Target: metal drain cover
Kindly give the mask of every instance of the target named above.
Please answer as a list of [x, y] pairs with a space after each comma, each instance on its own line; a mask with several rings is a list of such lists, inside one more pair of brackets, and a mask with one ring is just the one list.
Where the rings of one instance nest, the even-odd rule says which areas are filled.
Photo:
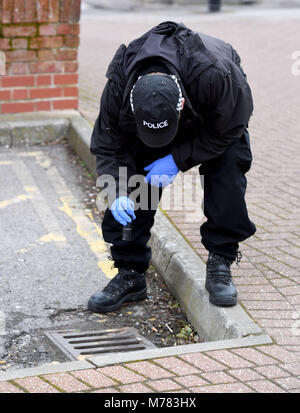
[[84, 331], [74, 329], [68, 330], [44, 331], [45, 335], [66, 355], [72, 360], [82, 360], [89, 356], [115, 352], [125, 352], [152, 348], [156, 348], [156, 346], [148, 340], [141, 336], [136, 329], [129, 327], [124, 327], [119, 329]]

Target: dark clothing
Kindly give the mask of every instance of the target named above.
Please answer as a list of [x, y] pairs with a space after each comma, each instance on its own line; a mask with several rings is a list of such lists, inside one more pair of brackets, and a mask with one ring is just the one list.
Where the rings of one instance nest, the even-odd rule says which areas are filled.
[[[244, 73], [240, 65], [240, 58], [232, 46], [220, 40], [201, 33], [195, 33], [181, 24], [165, 21], [129, 44], [120, 46], [108, 68], [107, 74], [108, 80], [101, 98], [101, 109], [95, 124], [91, 141], [91, 152], [97, 156], [97, 173], [112, 175], [118, 180], [118, 166], [128, 166], [128, 179], [137, 172], [136, 158], [134, 156], [136, 146], [141, 144], [136, 132], [136, 127], [129, 100], [130, 92], [139, 75], [144, 73], [148, 65], [151, 72], [155, 64], [164, 67], [166, 72], [177, 76], [186, 100], [176, 137], [169, 149], [180, 171], [186, 171], [194, 166], [217, 157], [222, 154], [231, 143], [239, 139], [248, 126], [248, 122], [253, 110], [252, 95]], [[126, 193], [126, 188], [121, 188], [122, 194]], [[159, 150], [156, 159], [162, 157]]]
[[251, 166], [252, 156], [248, 132], [245, 132], [239, 141], [233, 142], [223, 154], [216, 158], [201, 165], [199, 174], [204, 175], [204, 214], [207, 220], [200, 229], [203, 244], [208, 251], [234, 259], [237, 255], [238, 243], [248, 238], [256, 232], [256, 228], [253, 222], [249, 220], [245, 199], [245, 195], [247, 183], [245, 175]]
[[[236, 258], [239, 243], [254, 234], [256, 230], [255, 225], [249, 219], [245, 201], [246, 181], [245, 174], [251, 166], [252, 158], [248, 133], [244, 133], [240, 139], [232, 143], [224, 153], [217, 158], [203, 164], [200, 168], [200, 174], [204, 176], [204, 213], [208, 220], [200, 228], [203, 244], [208, 251], [234, 259]], [[150, 230], [153, 224], [156, 210], [148, 210], [137, 210], [132, 232], [133, 238], [132, 242], [122, 241], [122, 225], [115, 220], [109, 209], [106, 210], [102, 225], [102, 230], [105, 241], [112, 243], [111, 254], [116, 266], [135, 270], [142, 273], [148, 268], [151, 257], [151, 250], [147, 243], [150, 237]], [[146, 165], [148, 161], [139, 154], [139, 160]]]
[[[128, 180], [134, 174], [145, 174], [143, 168], [154, 161], [171, 153], [179, 169], [184, 172], [201, 163], [200, 172], [204, 177], [204, 212], [208, 220], [201, 228], [202, 242], [209, 251], [232, 258], [236, 257], [239, 242], [254, 234], [255, 226], [249, 219], [245, 202], [246, 179], [245, 174], [250, 168], [252, 158], [247, 130], [248, 122], [253, 110], [252, 94], [244, 73], [240, 65], [240, 58], [232, 46], [220, 40], [201, 33], [195, 33], [183, 25], [165, 21], [128, 45], [121, 45], [109, 66], [107, 73], [108, 81], [104, 89], [101, 100], [101, 109], [95, 124], [91, 141], [91, 152], [96, 155], [96, 162], [99, 175], [111, 175], [118, 181], [119, 167], [127, 167]], [[185, 102], [177, 134], [172, 143], [159, 149], [152, 149], [144, 145], [137, 135], [134, 117], [131, 111], [129, 96], [131, 90], [139, 75], [157, 71], [176, 75], [180, 84]], [[102, 226], [104, 240], [112, 244], [111, 253], [117, 267], [130, 268], [142, 273], [147, 269], [151, 255], [151, 250], [147, 245], [154, 220], [155, 210], [136, 210], [136, 218], [133, 222], [133, 239], [130, 243], [121, 239], [122, 227], [113, 217], [110, 210], [106, 211]], [[127, 186], [120, 182], [118, 196], [128, 194]]]

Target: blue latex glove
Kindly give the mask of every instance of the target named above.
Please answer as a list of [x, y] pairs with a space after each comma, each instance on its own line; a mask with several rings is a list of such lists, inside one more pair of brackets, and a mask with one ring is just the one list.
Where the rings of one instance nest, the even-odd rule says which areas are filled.
[[136, 219], [136, 217], [134, 211], [134, 202], [129, 198], [125, 196], [122, 196], [118, 198], [112, 203], [110, 210], [111, 209], [112, 214], [116, 220], [117, 221], [124, 226], [128, 225], [126, 224], [132, 222], [132, 219]]
[[174, 160], [172, 154], [166, 156], [155, 161], [143, 169], [148, 172], [145, 178], [145, 182], [149, 183], [152, 185], [159, 187], [164, 187], [172, 183], [176, 176], [179, 170]]

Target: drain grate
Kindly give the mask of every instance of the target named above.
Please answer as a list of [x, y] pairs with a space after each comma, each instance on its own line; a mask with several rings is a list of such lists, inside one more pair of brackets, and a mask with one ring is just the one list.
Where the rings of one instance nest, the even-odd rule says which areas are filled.
[[100, 331], [95, 330], [91, 331], [71, 330], [45, 331], [45, 335], [67, 356], [72, 360], [82, 360], [89, 356], [115, 352], [126, 352], [138, 350], [142, 350], [156, 347], [153, 343], [141, 336], [136, 329], [129, 327], [124, 327], [119, 329], [100, 330]]

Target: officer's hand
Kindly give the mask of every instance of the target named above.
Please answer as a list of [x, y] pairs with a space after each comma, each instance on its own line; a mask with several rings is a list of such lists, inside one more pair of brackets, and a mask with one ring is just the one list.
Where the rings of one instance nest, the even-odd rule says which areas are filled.
[[118, 198], [112, 203], [110, 210], [111, 209], [112, 214], [116, 220], [117, 221], [124, 226], [128, 225], [126, 224], [132, 222], [132, 220], [136, 219], [136, 217], [134, 211], [134, 202], [129, 198], [125, 196], [122, 196]]
[[145, 178], [146, 182], [158, 187], [164, 187], [172, 183], [176, 176], [179, 170], [171, 154], [163, 158], [160, 158], [144, 168], [148, 173]]

